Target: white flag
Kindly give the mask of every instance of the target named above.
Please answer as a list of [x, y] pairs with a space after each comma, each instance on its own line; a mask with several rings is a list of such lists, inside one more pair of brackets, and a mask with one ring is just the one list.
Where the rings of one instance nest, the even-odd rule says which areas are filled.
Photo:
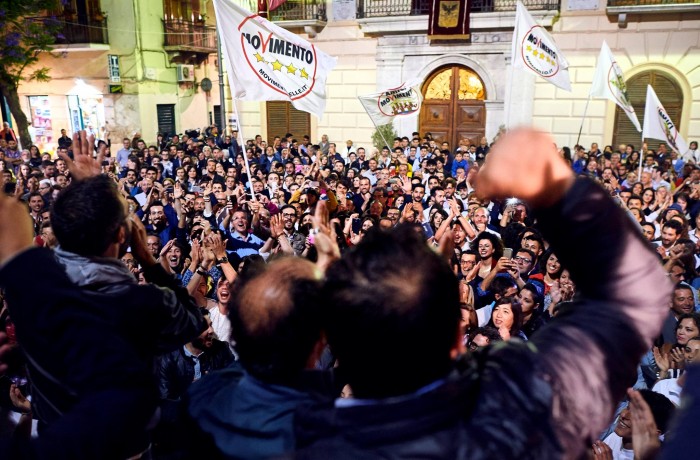
[[420, 88], [420, 82], [405, 82], [398, 87], [372, 94], [358, 97], [358, 98], [370, 117], [376, 125], [382, 125], [390, 123], [397, 117], [401, 117], [413, 115], [417, 115], [420, 110], [423, 98]]
[[568, 71], [568, 63], [545, 28], [537, 24], [519, 0], [517, 6], [512, 46], [512, 65], [516, 68], [521, 68], [542, 78], [556, 86], [571, 92], [570, 78]]
[[336, 58], [329, 56], [298, 36], [258, 16], [247, 11], [229, 0], [214, 0], [218, 32], [223, 45], [230, 84], [236, 99], [256, 101], [279, 100], [290, 101], [295, 108], [314, 114], [320, 119], [324, 113], [326, 98], [326, 80], [328, 73], [336, 66]]
[[651, 85], [648, 85], [646, 98], [646, 102], [643, 126], [642, 137], [661, 140], [665, 142], [674, 150], [683, 156], [688, 150], [688, 146], [659, 100]]
[[606, 42], [604, 40], [599, 56], [596, 70], [590, 92], [590, 96], [598, 98], [606, 98], [616, 103], [626, 114], [637, 130], [641, 132], [641, 127], [634, 109], [627, 96], [627, 89], [623, 74], [612, 53]]

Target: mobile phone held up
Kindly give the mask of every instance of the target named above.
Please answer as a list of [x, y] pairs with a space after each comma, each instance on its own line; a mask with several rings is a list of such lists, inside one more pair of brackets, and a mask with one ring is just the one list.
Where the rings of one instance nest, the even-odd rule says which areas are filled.
[[352, 229], [353, 233], [357, 234], [361, 231], [362, 227], [362, 222], [359, 218], [355, 218], [353, 219], [352, 220]]
[[513, 249], [511, 248], [505, 248], [503, 253], [503, 257], [508, 259], [512, 259], [513, 257]]

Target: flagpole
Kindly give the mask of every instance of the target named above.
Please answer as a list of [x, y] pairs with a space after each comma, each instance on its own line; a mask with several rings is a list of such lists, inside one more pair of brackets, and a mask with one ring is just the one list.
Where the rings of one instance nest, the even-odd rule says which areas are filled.
[[[389, 144], [386, 139], [382, 133], [379, 129], [378, 126], [371, 117], [370, 117], [375, 127], [375, 128], [384, 142], [386, 147], [390, 149]], [[393, 128], [393, 121], [391, 123]], [[378, 152], [378, 156], [380, 153], [382, 152]]]
[[587, 111], [591, 98], [590, 93], [584, 109], [583, 117], [582, 118], [580, 127], [576, 143], [576, 145], [581, 145], [579, 144], [583, 126], [587, 112]]
[[643, 154], [644, 139], [644, 135], [642, 132], [642, 136], [640, 148], [640, 161], [638, 173], [638, 182], [641, 182], [641, 177], [643, 162], [644, 157]]
[[[253, 201], [257, 201], [252, 186], [252, 177], [250, 169], [249, 162], [246, 149], [242, 147], [241, 148], [244, 158], [244, 162], [246, 169], [247, 178], [250, 185], [249, 191], [250, 191], [251, 198]], [[238, 111], [235, 98], [232, 98], [233, 111], [235, 115], [238, 125], [238, 133], [241, 140], [240, 146], [245, 144], [243, 144], [244, 136], [242, 130], [242, 125]], [[265, 153], [263, 151], [263, 156]]]
[[[510, 81], [508, 87], [507, 97], [506, 110], [505, 125], [506, 131], [510, 129], [511, 114], [512, 98], [513, 90], [514, 72], [514, 61], [515, 57], [511, 52], [511, 58], [510, 69], [509, 73]], [[514, 29], [514, 35], [517, 33]]]

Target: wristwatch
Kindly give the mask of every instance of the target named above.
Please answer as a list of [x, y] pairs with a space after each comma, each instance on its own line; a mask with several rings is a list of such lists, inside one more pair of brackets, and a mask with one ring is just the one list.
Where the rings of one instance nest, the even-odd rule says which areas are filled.
[[224, 256], [219, 259], [216, 260], [217, 265], [218, 264], [222, 264], [230, 262], [229, 261], [227, 257], [228, 256]]
[[200, 267], [195, 272], [201, 276], [206, 276], [208, 274], [206, 270]]

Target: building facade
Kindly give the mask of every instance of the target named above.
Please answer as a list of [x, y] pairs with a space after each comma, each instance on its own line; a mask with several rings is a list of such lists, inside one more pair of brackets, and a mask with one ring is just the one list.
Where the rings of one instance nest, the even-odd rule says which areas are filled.
[[[158, 131], [174, 134], [215, 122], [239, 129], [245, 139], [260, 134], [267, 139], [290, 132], [298, 137], [308, 133], [315, 142], [325, 133], [336, 144], [349, 139], [368, 148], [375, 128], [356, 97], [396, 86], [405, 81], [419, 80], [425, 99], [421, 114], [394, 123], [399, 135], [428, 132], [455, 145], [464, 138], [476, 143], [482, 136], [491, 141], [501, 126], [533, 125], [553, 132], [559, 145], [573, 146], [581, 129], [581, 144], [639, 144], [642, 138], [611, 101], [587, 99], [602, 41], [606, 40], [626, 76], [629, 94], [641, 121], [647, 82], [652, 84], [683, 136], [692, 141], [700, 134], [700, 0], [522, 0], [536, 21], [548, 28], [570, 65], [571, 93], [511, 67], [511, 49], [516, 0], [471, 0], [470, 40], [436, 42], [427, 39], [429, 0], [289, 0], [269, 15], [271, 20], [308, 40], [339, 61], [327, 80], [327, 109], [322, 119], [297, 111], [289, 103], [233, 101], [226, 89], [226, 120], [218, 120], [219, 92], [213, 5], [211, 0], [71, 0], [59, 16], [65, 22], [64, 41], [40, 63], [51, 68], [52, 83], [26, 83], [19, 92], [32, 121], [36, 142], [50, 147], [60, 128], [106, 130], [113, 142], [139, 131], [150, 143]], [[253, 11], [256, 0], [236, 0]]]
[[[522, 0], [535, 20], [548, 28], [569, 63], [572, 91], [568, 92], [511, 67], [511, 43], [515, 19], [516, 0], [472, 0], [471, 5], [471, 40], [432, 42], [427, 38], [429, 0], [336, 0], [327, 2], [326, 24], [316, 24], [310, 36], [297, 26], [295, 31], [302, 34], [327, 53], [338, 57], [338, 65], [328, 78], [328, 103], [322, 120], [310, 119], [312, 138], [317, 140], [325, 133], [338, 144], [350, 138], [361, 145], [369, 145], [374, 127], [356, 97], [396, 86], [405, 81], [419, 79], [426, 101], [419, 116], [395, 122], [399, 135], [428, 131], [454, 145], [465, 137], [476, 143], [482, 135], [490, 141], [503, 125], [531, 124], [554, 133], [558, 145], [574, 146], [580, 129], [583, 145], [631, 143], [638, 146], [642, 138], [611, 101], [592, 99], [586, 106], [598, 56], [603, 40], [607, 41], [626, 77], [630, 97], [642, 121], [647, 83], [651, 83], [684, 137], [694, 140], [700, 133], [700, 1], [674, 0]], [[280, 135], [282, 131], [268, 132], [268, 103], [237, 102], [244, 134]], [[286, 27], [282, 11], [277, 22]]]
[[72, 133], [82, 128], [95, 131], [100, 138], [109, 138], [118, 144], [123, 137], [132, 137], [137, 131], [149, 142], [155, 140], [157, 132], [180, 133], [189, 128], [202, 128], [213, 122], [219, 102], [218, 71], [216, 57], [216, 38], [211, 1], [204, 4], [198, 0], [70, 0], [60, 10], [45, 13], [60, 19], [62, 26], [61, 35], [52, 53], [43, 55], [38, 65], [50, 67], [50, 83], [31, 82], [21, 85], [19, 93], [32, 122], [31, 133], [42, 150], [52, 150], [62, 128]]

